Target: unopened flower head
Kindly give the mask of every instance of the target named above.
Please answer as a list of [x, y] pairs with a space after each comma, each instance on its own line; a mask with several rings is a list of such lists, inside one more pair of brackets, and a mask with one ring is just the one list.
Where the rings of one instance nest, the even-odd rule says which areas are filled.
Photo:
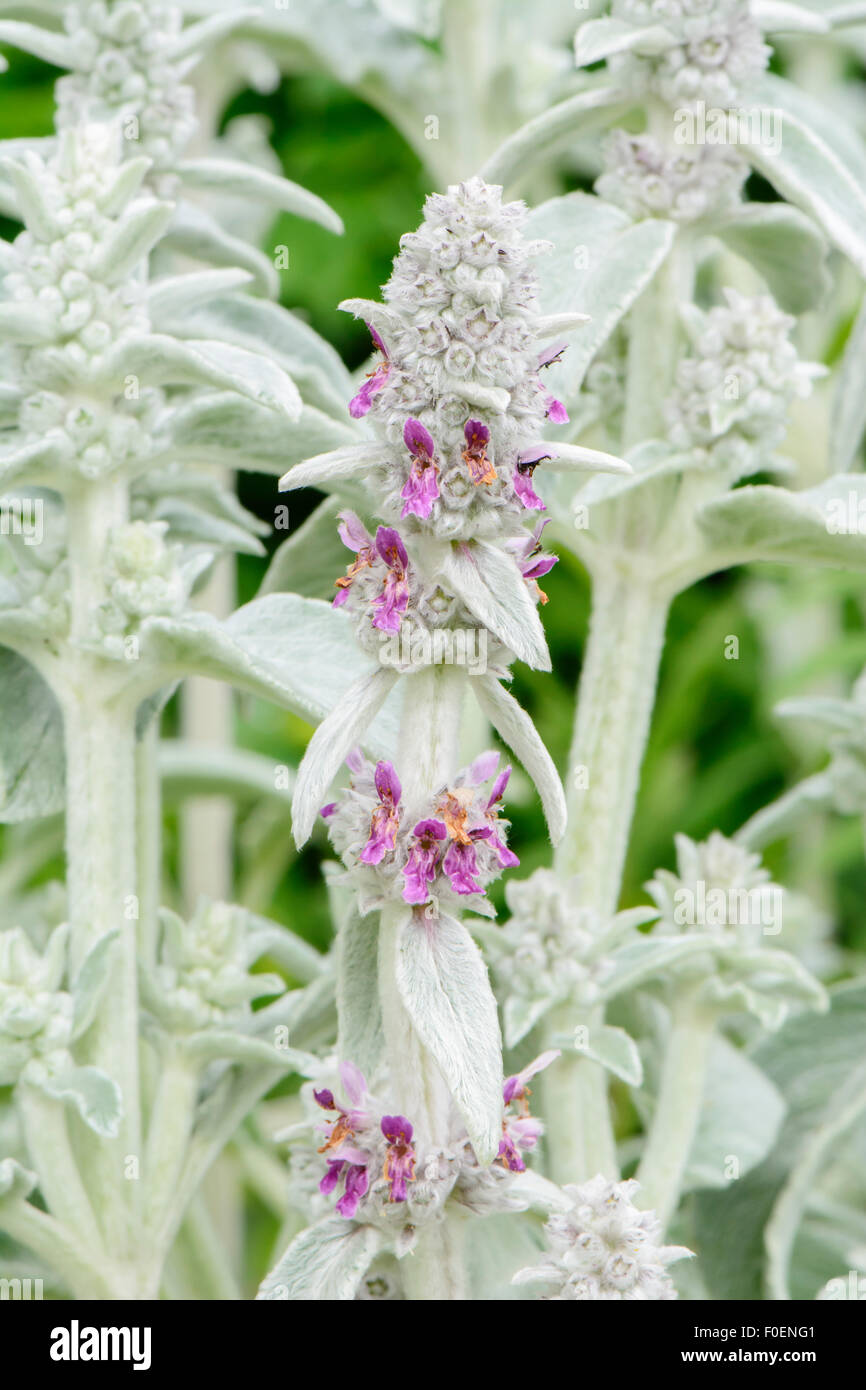
[[628, 83], [647, 89], [675, 108], [702, 100], [712, 107], [730, 108], [735, 105], [750, 83], [765, 70], [771, 53], [750, 10], [749, 0], [612, 0], [612, 17], [639, 30], [650, 29], [665, 31], [666, 43], [659, 39], [611, 61], [611, 70]]
[[681, 834], [676, 836], [677, 874], [661, 869], [647, 888], [668, 929], [699, 928], [749, 944], [759, 944], [763, 933], [776, 934], [781, 928], [783, 889], [771, 881], [771, 874], [762, 866], [760, 856], [714, 830], [706, 841], [698, 843]]
[[581, 1186], [569, 1185], [563, 1189], [569, 1205], [552, 1215], [546, 1226], [548, 1254], [538, 1265], [518, 1271], [514, 1283], [538, 1283], [546, 1288], [541, 1298], [557, 1301], [661, 1301], [678, 1297], [666, 1266], [691, 1254], [686, 1248], [662, 1245], [662, 1230], [654, 1211], [640, 1211], [632, 1200], [640, 1185], [634, 1181], [614, 1183], [599, 1175]]
[[25, 442], [39, 443], [86, 478], [95, 478], [128, 467], [139, 467], [151, 450], [155, 415], [163, 394], [125, 376], [117, 355], [122, 342], [150, 329], [140, 284], [126, 274], [127, 247], [138, 245], [137, 260], [146, 256], [145, 221], [153, 228], [148, 240], [157, 239], [167, 207], [148, 196], [134, 197], [144, 171], [119, 164], [119, 132], [111, 126], [95, 125], [62, 134], [56, 154], [48, 163], [32, 152], [22, 153], [8, 169], [19, 196], [26, 226], [12, 244], [12, 262], [4, 280], [7, 336], [16, 344], [16, 367], [22, 393], [19, 422]]
[[211, 1026], [235, 1026], [250, 1014], [251, 1001], [266, 995], [281, 994], [285, 988], [283, 980], [276, 974], [253, 973], [250, 968], [258, 953], [249, 942], [246, 912], [224, 903], [202, 901], [188, 924], [167, 909], [162, 912], [162, 943], [160, 960], [152, 976], [143, 978], [143, 994], [146, 1005], [165, 1027], [181, 1032], [193, 1031]]
[[710, 465], [720, 466], [738, 477], [772, 466], [773, 455], [787, 434], [789, 409], [794, 400], [810, 395], [813, 378], [823, 370], [814, 364], [801, 362], [789, 336], [796, 320], [781, 311], [770, 296], [748, 297], [726, 288], [725, 302], [704, 313], [696, 309], [688, 323], [693, 349], [678, 365], [674, 392], [666, 404], [669, 441], [678, 449], [694, 451]]
[[549, 869], [538, 869], [526, 880], [510, 880], [504, 890], [511, 915], [503, 927], [497, 929], [489, 948], [496, 989], [502, 1003], [507, 1043], [513, 1047], [535, 1025], [554, 1003], [569, 998], [577, 1008], [589, 1008], [598, 1001], [600, 986], [613, 967], [599, 939], [601, 926], [596, 913], [580, 904], [578, 880], [564, 881]]
[[369, 763], [357, 749], [347, 761], [352, 775], [349, 788], [340, 800], [322, 808], [332, 842], [355, 880], [365, 911], [394, 898], [434, 914], [441, 905], [489, 912], [484, 895], [487, 886], [507, 867], [520, 863], [505, 841], [508, 823], [499, 815], [511, 768], [498, 772], [499, 754], [485, 752], [422, 805], [405, 806], [398, 772], [390, 762]]
[[687, 224], [731, 211], [740, 203], [742, 186], [748, 173], [748, 164], [737, 151], [723, 145], [697, 145], [670, 151], [651, 135], [633, 135], [617, 130], [608, 135], [603, 147], [604, 171], [595, 184], [598, 195], [623, 209], [636, 219], [659, 217]]
[[66, 966], [66, 929], [60, 926], [52, 935], [44, 953], [40, 956], [21, 927], [0, 933], [0, 1085], [10, 1085], [67, 1061], [72, 1032], [73, 997], [61, 989]]
[[189, 67], [188, 55], [179, 51], [183, 15], [180, 8], [170, 3], [125, 0], [113, 5], [101, 0], [83, 0], [69, 5], [64, 13], [64, 27], [74, 43], [75, 70], [56, 83], [58, 129], [76, 126], [82, 119], [101, 120], [118, 117], [134, 152], [147, 154], [158, 167], [173, 165], [196, 130], [194, 89], [182, 80]]
[[565, 343], [544, 341], [545, 326], [538, 309], [532, 260], [547, 244], [525, 240], [521, 230], [527, 214], [523, 203], [501, 203], [501, 189], [475, 178], [427, 199], [424, 221], [417, 232], [403, 236], [391, 279], [384, 288], [385, 306], [369, 326], [381, 359], [352, 402], [349, 410], [356, 417], [368, 416], [385, 438], [381, 463], [369, 477], [381, 495], [382, 515], [451, 538], [512, 532], [524, 513], [544, 505], [525, 487], [534, 465], [524, 457], [538, 443], [545, 421], [566, 422], [566, 411], [545, 387], [543, 370], [565, 349]]

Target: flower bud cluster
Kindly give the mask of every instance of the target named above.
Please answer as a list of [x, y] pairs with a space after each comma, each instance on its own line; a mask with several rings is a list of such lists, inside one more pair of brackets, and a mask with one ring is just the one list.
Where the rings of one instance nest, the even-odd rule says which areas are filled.
[[671, 151], [651, 135], [634, 135], [616, 129], [606, 139], [603, 147], [604, 171], [594, 185], [598, 195], [623, 209], [637, 220], [649, 217], [659, 217], [683, 223], [695, 222], [732, 211], [739, 205], [742, 187], [748, 172], [748, 165], [738, 151], [726, 145], [686, 145]]
[[0, 933], [0, 1085], [13, 1085], [23, 1077], [33, 1079], [66, 1063], [72, 1034], [73, 997], [60, 988], [65, 974], [66, 929], [62, 927], [54, 931], [43, 956], [36, 951], [22, 928], [14, 928]]
[[192, 919], [186, 924], [176, 914], [164, 909], [161, 914], [163, 928], [160, 960], [152, 975], [143, 979], [143, 998], [148, 1009], [170, 1031], [186, 1033], [209, 1027], [233, 1027], [249, 1016], [251, 1001], [262, 996], [280, 994], [286, 987], [278, 975], [251, 972], [250, 968], [259, 952], [250, 940], [245, 910], [225, 903], [201, 901]]
[[689, 325], [693, 351], [678, 364], [675, 388], [666, 405], [669, 441], [678, 449], [697, 451], [707, 464], [723, 467], [738, 477], [773, 466], [773, 454], [786, 436], [789, 409], [794, 399], [807, 397], [821, 368], [800, 361], [789, 336], [796, 320], [781, 311], [770, 296], [747, 297], [728, 287], [724, 292], [725, 303], [704, 313], [694, 309]]
[[74, 127], [83, 119], [100, 120], [120, 116], [127, 138], [136, 141], [136, 151], [149, 155], [157, 169], [173, 166], [196, 130], [194, 89], [182, 80], [188, 65], [183, 58], [174, 57], [182, 27], [182, 9], [172, 4], [126, 0], [111, 5], [104, 0], [86, 0], [66, 7], [63, 25], [73, 44], [75, 72], [60, 78], [56, 86], [58, 128]]
[[745, 85], [766, 69], [771, 51], [763, 41], [761, 29], [750, 11], [749, 0], [613, 0], [611, 15], [615, 20], [639, 30], [663, 30], [668, 37], [667, 43], [653, 41], [611, 61], [610, 66], [633, 90], [647, 89], [675, 109], [703, 101], [709, 106], [727, 109], [737, 104]]
[[548, 1254], [538, 1265], [518, 1271], [513, 1283], [542, 1283], [549, 1291], [540, 1296], [547, 1301], [670, 1301], [678, 1296], [666, 1266], [693, 1253], [683, 1247], [662, 1245], [662, 1227], [654, 1212], [639, 1210], [632, 1200], [640, 1185], [635, 1180], [614, 1183], [599, 1175], [582, 1185], [567, 1185], [563, 1190], [569, 1205], [554, 1213], [545, 1226]]
[[369, 415], [385, 437], [381, 462], [368, 479], [380, 497], [380, 513], [389, 520], [408, 519], [413, 530], [423, 526], [448, 539], [496, 535], [516, 529], [526, 508], [539, 505], [526, 497], [532, 464], [522, 463], [524, 453], [537, 444], [545, 420], [566, 421], [565, 409], [546, 391], [541, 372], [565, 347], [545, 342], [545, 326], [538, 309], [532, 259], [548, 245], [524, 239], [521, 229], [528, 212], [522, 203], [501, 203], [501, 189], [475, 178], [427, 199], [424, 221], [417, 232], [404, 236], [384, 296], [387, 308], [356, 309], [376, 316], [370, 327], [383, 359], [350, 405], [353, 416]]

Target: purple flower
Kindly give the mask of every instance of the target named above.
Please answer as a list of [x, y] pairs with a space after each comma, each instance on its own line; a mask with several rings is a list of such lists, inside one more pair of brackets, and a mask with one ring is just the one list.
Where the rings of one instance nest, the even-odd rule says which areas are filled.
[[360, 1154], [364, 1162], [350, 1162], [346, 1159], [328, 1160], [328, 1171], [319, 1184], [319, 1190], [325, 1195], [330, 1195], [336, 1188], [342, 1177], [345, 1176], [344, 1192], [336, 1204], [336, 1212], [346, 1219], [351, 1219], [355, 1216], [361, 1198], [366, 1194], [369, 1184], [366, 1160], [366, 1156]]
[[429, 885], [436, 879], [441, 851], [441, 841], [447, 838], [447, 828], [441, 821], [431, 818], [416, 823], [413, 832], [414, 840], [407, 863], [403, 871], [405, 883], [403, 898], [408, 904], [419, 904], [426, 902], [430, 896]]
[[442, 865], [444, 871], [448, 877], [453, 891], [460, 895], [466, 895], [483, 892], [483, 887], [477, 880], [478, 867], [474, 839], [488, 839], [491, 833], [489, 829], [470, 831], [471, 837], [468, 844], [454, 839], [445, 854]]
[[381, 353], [384, 360], [376, 366], [349, 404], [349, 413], [354, 418], [361, 418], [371, 409], [373, 396], [383, 387], [390, 373], [390, 362], [387, 348], [374, 326], [367, 324], [375, 346]]
[[541, 497], [535, 492], [532, 482], [532, 469], [523, 467], [519, 463], [512, 475], [512, 483], [515, 492], [524, 507], [530, 510], [546, 510], [546, 505]]
[[550, 392], [545, 392], [545, 413], [552, 423], [559, 424], [568, 423], [570, 418], [566, 409], [562, 402]]
[[391, 762], [381, 761], [376, 764], [374, 780], [380, 803], [372, 813], [369, 838], [360, 855], [361, 862], [368, 865], [380, 864], [386, 853], [394, 851], [401, 813], [399, 805], [402, 793], [401, 784]]
[[553, 344], [544, 349], [539, 353], [538, 360], [538, 366], [539, 370], [543, 369], [559, 361], [567, 347], [567, 343], [564, 340]]
[[[568, 423], [569, 417], [563, 404], [539, 382], [540, 387], [545, 394], [545, 411], [547, 416], [553, 423], [560, 424]], [[540, 371], [558, 361], [567, 346], [565, 342], [556, 343], [545, 349], [539, 354], [538, 365]]]
[[522, 451], [518, 456], [517, 463], [512, 476], [512, 482], [514, 489], [522, 503], [527, 509], [546, 510], [546, 506], [541, 498], [535, 493], [532, 483], [532, 476], [537, 465], [544, 460], [558, 457], [554, 446], [540, 445]]
[[528, 1112], [528, 1098], [531, 1093], [528, 1082], [558, 1058], [561, 1054], [559, 1050], [548, 1050], [538, 1056], [518, 1073], [506, 1078], [503, 1088], [503, 1099], [505, 1104], [509, 1105], [516, 1101], [521, 1105], [524, 1114]]
[[476, 487], [482, 484], [489, 485], [497, 480], [497, 476], [494, 468], [486, 452], [490, 437], [490, 431], [481, 421], [469, 419], [464, 426], [464, 433], [466, 444], [462, 452], [462, 457], [468, 466], [470, 475]]
[[415, 1174], [416, 1158], [413, 1143], [413, 1125], [402, 1116], [386, 1116], [381, 1119], [381, 1130], [388, 1143], [388, 1148], [384, 1168], [384, 1176], [390, 1186], [390, 1200], [394, 1202], [404, 1202], [407, 1198], [407, 1183], [413, 1181]]
[[[524, 1171], [526, 1167], [520, 1152], [534, 1149], [543, 1130], [542, 1123], [530, 1116], [528, 1100], [531, 1092], [527, 1082], [561, 1055], [558, 1050], [550, 1050], [543, 1053], [526, 1066], [522, 1071], [506, 1079], [503, 1089], [503, 1098], [506, 1112], [503, 1121], [503, 1136], [496, 1159], [512, 1172]], [[517, 1113], [508, 1113], [512, 1106], [517, 1106]]]
[[519, 858], [505, 844], [497, 832], [499, 823], [498, 816], [498, 808], [503, 798], [512, 770], [509, 765], [496, 777], [485, 812], [491, 831], [489, 838], [489, 842], [496, 852], [502, 867], [515, 867], [519, 865]]
[[340, 512], [339, 535], [344, 545], [357, 554], [358, 559], [349, 566], [345, 575], [338, 578], [335, 582], [339, 592], [334, 598], [332, 606], [337, 607], [341, 606], [347, 601], [352, 583], [360, 571], [371, 564], [375, 558], [374, 544], [371, 537], [356, 514], [350, 511]]
[[404, 502], [400, 518], [413, 514], [423, 520], [430, 516], [433, 504], [439, 496], [438, 469], [434, 461], [435, 445], [431, 435], [418, 420], [410, 419], [404, 424], [403, 438], [412, 460], [411, 472], [401, 492]]
[[524, 579], [533, 587], [535, 599], [543, 604], [548, 603], [548, 597], [539, 587], [537, 580], [549, 572], [558, 561], [558, 557], [543, 552], [541, 544], [541, 535], [547, 523], [546, 519], [540, 521], [531, 534], [524, 540], [515, 543], [507, 543], [514, 554]]
[[386, 632], [399, 633], [402, 615], [406, 612], [409, 603], [408, 566], [408, 555], [399, 533], [392, 528], [380, 526], [377, 531], [375, 545], [378, 555], [389, 568], [381, 594], [374, 600], [375, 615], [372, 626]]
[[[340, 1148], [359, 1131], [368, 1128], [371, 1123], [371, 1116], [364, 1106], [367, 1096], [366, 1080], [358, 1068], [350, 1061], [340, 1063], [339, 1074], [349, 1103], [348, 1107], [342, 1105], [336, 1100], [332, 1091], [326, 1088], [319, 1091], [313, 1090], [314, 1100], [324, 1111], [335, 1112], [336, 1119], [329, 1121], [325, 1128], [327, 1142], [319, 1149], [320, 1153], [330, 1152]], [[352, 1157], [347, 1152], [337, 1157]]]

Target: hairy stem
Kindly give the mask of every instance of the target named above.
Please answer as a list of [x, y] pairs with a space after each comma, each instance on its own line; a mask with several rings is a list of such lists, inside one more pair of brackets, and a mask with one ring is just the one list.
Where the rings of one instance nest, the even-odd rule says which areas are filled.
[[136, 921], [139, 909], [136, 874], [135, 710], [118, 696], [119, 678], [110, 664], [90, 649], [96, 612], [106, 597], [102, 566], [110, 530], [126, 518], [128, 498], [125, 486], [110, 482], [87, 485], [66, 499], [70, 577], [71, 632], [60, 699], [64, 722], [67, 786], [66, 835], [68, 908], [70, 925], [70, 968], [73, 979], [90, 947], [109, 931], [118, 932], [112, 953], [111, 978], [96, 1019], [83, 1042], [86, 1059], [101, 1067], [120, 1087], [123, 1099], [121, 1130], [117, 1139], [97, 1139], [89, 1130], [80, 1135], [85, 1175], [112, 1255], [129, 1251], [129, 1206], [134, 1199], [135, 1184], [125, 1182], [124, 1161], [140, 1154], [140, 1125]]
[[[419, 1038], [404, 1007], [396, 982], [398, 928], [404, 914], [400, 906], [390, 906], [382, 911], [379, 944], [379, 985], [386, 1053], [394, 1103], [402, 1113], [411, 1117], [420, 1150], [447, 1146], [452, 1102], [439, 1068]], [[456, 771], [464, 681], [463, 672], [440, 665], [413, 676], [406, 695], [400, 737], [398, 764], [407, 806], [420, 801], [447, 782]], [[407, 1297], [421, 1301], [454, 1301], [466, 1298], [460, 1218], [448, 1213], [441, 1222], [421, 1229], [414, 1254], [407, 1259], [405, 1274]]]
[[658, 1099], [637, 1176], [641, 1185], [640, 1204], [655, 1210], [664, 1229], [676, 1209], [683, 1177], [699, 1121], [717, 1015], [702, 1002], [697, 991], [688, 990], [679, 994], [672, 1007], [671, 1030], [667, 1042]]
[[[555, 865], [562, 878], [580, 874], [580, 901], [606, 917], [616, 910], [643, 755], [647, 739], [669, 602], [636, 574], [613, 567], [599, 572], [594, 583], [590, 629], [578, 694], [577, 714], [568, 770], [569, 821], [566, 834], [557, 851]], [[592, 1061], [569, 1052], [541, 1079], [547, 1122], [546, 1144], [551, 1174], [558, 1182], [582, 1182], [600, 1172], [613, 1179], [618, 1175], [604, 1068]], [[572, 1032], [576, 1021], [575, 1009], [566, 1003], [556, 1010], [548, 1025], [547, 1047], [555, 1045], [554, 1035]]]

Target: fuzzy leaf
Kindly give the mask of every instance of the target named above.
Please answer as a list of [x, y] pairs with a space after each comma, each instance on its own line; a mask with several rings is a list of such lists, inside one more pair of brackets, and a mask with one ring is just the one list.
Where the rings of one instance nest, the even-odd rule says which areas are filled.
[[308, 840], [331, 783], [352, 748], [365, 742], [370, 727], [398, 679], [394, 671], [378, 668], [358, 679], [316, 730], [307, 748], [299, 768], [292, 806], [293, 834], [299, 849]]
[[21, 1200], [25, 1199], [36, 1186], [38, 1181], [36, 1175], [26, 1169], [10, 1156], [0, 1160], [0, 1202]]
[[378, 914], [372, 913], [362, 916], [353, 906], [340, 928], [337, 938], [337, 951], [340, 964], [337, 974], [338, 1054], [355, 1062], [367, 1076], [374, 1075], [382, 1053], [383, 1041], [378, 979], [378, 945], [379, 923]]
[[[142, 634], [142, 655], [158, 666], [142, 679], [151, 687], [166, 684], [193, 673], [230, 682], [238, 688], [296, 711], [312, 722], [325, 718], [346, 695], [353, 683], [368, 678], [370, 662], [359, 649], [346, 616], [325, 603], [291, 594], [273, 594], [245, 605], [222, 623], [206, 613], [191, 613], [182, 618], [156, 618], [145, 621]], [[397, 711], [392, 704], [361, 741], [384, 756], [389, 756], [396, 742]]]
[[785, 312], [799, 314], [820, 304], [827, 296], [831, 283], [826, 264], [827, 244], [813, 223], [795, 208], [780, 204], [746, 204], [739, 207], [734, 215], [714, 224], [713, 230], [731, 250], [751, 263], [766, 281], [771, 292]]
[[313, 407], [304, 405], [299, 418], [290, 431], [286, 430], [283, 419], [275, 413], [235, 394], [223, 393], [202, 395], [197, 392], [190, 400], [177, 407], [172, 415], [173, 454], [191, 462], [224, 463], [237, 469], [282, 474], [288, 465], [318, 453], [357, 442], [358, 436], [352, 428], [336, 421]]
[[246, 164], [227, 159], [201, 158], [181, 161], [176, 169], [186, 186], [265, 202], [281, 210], [318, 223], [334, 233], [341, 234], [344, 229], [342, 220], [321, 198], [295, 183], [252, 164]]
[[89, 1127], [102, 1137], [113, 1138], [117, 1136], [123, 1111], [121, 1091], [116, 1083], [98, 1068], [90, 1066], [70, 1066], [67, 1070], [33, 1083], [28, 1076], [28, 1084], [35, 1084], [49, 1096], [72, 1104]]
[[755, 561], [832, 566], [857, 570], [866, 569], [866, 476], [859, 474], [836, 474], [816, 487], [796, 493], [770, 485], [742, 487], [703, 506], [697, 514], [698, 523], [719, 556], [710, 561], [714, 568]]
[[31, 664], [7, 648], [0, 648], [0, 700], [4, 713], [0, 725], [0, 822], [10, 823], [54, 814], [62, 810], [64, 803], [64, 751], [62, 717], [54, 696], [46, 683]]
[[173, 218], [163, 237], [163, 245], [195, 260], [218, 266], [243, 268], [251, 274], [256, 291], [267, 296], [276, 296], [279, 292], [279, 276], [271, 260], [243, 239], [232, 235], [222, 229], [216, 219], [203, 209], [184, 199], [175, 209]]
[[343, 503], [339, 499], [330, 498], [323, 501], [298, 529], [283, 542], [274, 553], [259, 590], [260, 597], [273, 592], [290, 591], [310, 597], [323, 598], [333, 596], [335, 579], [343, 572], [347, 563], [347, 550], [340, 540], [337, 529], [337, 515]]
[[728, 1156], [735, 1155], [738, 1163], [737, 1177], [743, 1176], [762, 1161], [774, 1144], [786, 1110], [785, 1102], [778, 1089], [764, 1072], [722, 1036], [716, 1036], [712, 1044], [700, 1120], [687, 1164], [684, 1180], [685, 1189], [726, 1187], [731, 1180], [726, 1171]]
[[827, 117], [818, 103], [781, 78], [766, 73], [757, 84], [752, 99], [772, 112], [781, 122], [781, 142], [778, 151], [757, 142], [750, 147], [749, 155], [754, 165], [784, 197], [814, 217], [834, 245], [847, 255], [862, 273], [866, 271], [866, 186], [863, 179], [866, 158], [860, 151], [852, 163], [848, 145], [842, 153], [836, 146], [837, 137], [826, 130]]
[[600, 1064], [620, 1079], [632, 1086], [641, 1086], [643, 1079], [643, 1069], [636, 1043], [622, 1028], [602, 1024], [590, 1027], [587, 1044], [577, 1049], [581, 1054]]
[[[151, 322], [159, 328], [162, 319], [171, 320], [176, 317], [184, 318], [192, 311], [203, 305], [208, 305], [216, 296], [250, 285], [253, 277], [245, 270], [228, 268], [224, 269], [211, 269], [164, 277], [152, 282], [147, 288], [147, 304]], [[201, 333], [194, 336], [209, 337], [208, 333]]]
[[863, 389], [863, 364], [866, 359], [866, 298], [865, 296], [847, 341], [839, 370], [830, 421], [830, 466], [833, 472], [845, 473], [855, 465], [866, 429], [866, 393]]
[[[315, 1058], [294, 1048], [278, 1047], [271, 1042], [239, 1033], [214, 1028], [187, 1037], [183, 1043], [183, 1051], [188, 1057], [202, 1065], [217, 1061], [225, 1061], [253, 1066], [273, 1066], [306, 1077], [317, 1075], [320, 1065]], [[262, 993], [271, 993], [273, 989], [269, 988]]]
[[364, 1275], [384, 1242], [384, 1236], [373, 1226], [356, 1224], [338, 1217], [330, 1217], [301, 1232], [292, 1242], [272, 1271], [264, 1279], [257, 1294], [257, 1300], [290, 1301], [352, 1301]]
[[159, 202], [148, 197], [129, 207], [119, 220], [115, 222], [99, 245], [94, 262], [94, 274], [109, 284], [116, 284], [129, 277], [130, 273], [142, 262], [162, 236], [172, 217], [174, 209], [172, 204]]
[[384, 449], [381, 443], [374, 440], [350, 445], [310, 458], [293, 466], [279, 481], [279, 488], [284, 491], [307, 487], [319, 487], [323, 490], [338, 486], [341, 481], [367, 472], [382, 461]]
[[607, 125], [616, 118], [618, 108], [625, 104], [626, 97], [621, 89], [610, 85], [591, 88], [565, 100], [532, 119], [507, 139], [478, 172], [486, 182], [510, 188], [536, 171], [540, 162], [566, 143]]
[[552, 668], [541, 621], [524, 579], [514, 559], [495, 545], [479, 540], [469, 543], [460, 543], [450, 546], [441, 561], [441, 572], [448, 588], [459, 596], [470, 612], [519, 658], [535, 669], [548, 671]]
[[643, 56], [659, 55], [674, 46], [676, 41], [669, 31], [660, 26], [647, 26], [640, 28], [610, 16], [584, 22], [577, 30], [575, 38], [575, 60], [578, 67], [587, 66], [624, 52], [636, 52]]
[[561, 363], [554, 364], [545, 374], [551, 390], [568, 401], [573, 399], [591, 361], [665, 261], [676, 235], [676, 225], [657, 218], [633, 223], [623, 211], [588, 193], [577, 192], [545, 202], [530, 213], [525, 234], [553, 242], [553, 252], [539, 259], [540, 307], [550, 314], [565, 307], [587, 313], [592, 321], [575, 333]]
[[552, 760], [530, 717], [493, 674], [474, 676], [469, 683], [481, 709], [502, 739], [512, 750], [535, 785], [540, 795], [551, 838], [554, 844], [559, 843], [564, 832], [567, 815], [565, 797], [560, 779]]
[[40, 59], [56, 67], [71, 69], [76, 67], [76, 46], [70, 35], [57, 33], [30, 23], [14, 20], [1, 20], [0, 25], [0, 43], [11, 45]]
[[437, 1063], [467, 1127], [467, 1132], [480, 1162], [490, 1162], [496, 1156], [501, 1138], [503, 1077], [500, 1034], [496, 1005], [481, 954], [464, 925], [444, 913], [428, 925], [417, 922], [413, 914], [407, 914], [398, 943], [397, 985], [414, 1028]]
[[95, 1018], [104, 990], [108, 982], [111, 962], [111, 947], [119, 935], [116, 929], [106, 933], [95, 942], [82, 963], [74, 984], [74, 1007], [72, 1037], [75, 1041], [85, 1033]]
[[188, 340], [183, 342], [165, 335], [150, 334], [125, 341], [114, 356], [114, 367], [119, 375], [134, 374], [148, 385], [204, 385], [233, 391], [294, 421], [300, 417], [302, 405], [297, 388], [285, 372], [266, 357], [234, 346], [210, 340]]

